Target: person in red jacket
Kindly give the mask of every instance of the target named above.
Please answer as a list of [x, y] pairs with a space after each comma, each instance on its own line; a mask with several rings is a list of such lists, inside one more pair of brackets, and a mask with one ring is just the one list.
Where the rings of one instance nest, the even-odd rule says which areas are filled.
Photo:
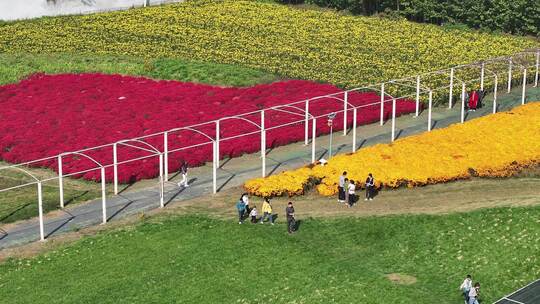
[[473, 90], [469, 96], [469, 111], [475, 111], [477, 107], [479, 98], [479, 95], [477, 90]]

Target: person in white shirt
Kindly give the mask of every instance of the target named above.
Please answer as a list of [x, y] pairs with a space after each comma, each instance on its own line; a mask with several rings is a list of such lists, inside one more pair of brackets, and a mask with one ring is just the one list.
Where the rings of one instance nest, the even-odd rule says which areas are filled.
[[469, 292], [472, 287], [472, 279], [471, 275], [467, 275], [463, 282], [460, 286], [460, 290], [462, 291], [464, 298], [465, 303], [468, 304], [469, 298], [468, 293], [469, 295]]
[[258, 212], [256, 208], [256, 206], [252, 206], [254, 207], [252, 208], [250, 213], [251, 221], [254, 224], [258, 222], [257, 216], [258, 218]]
[[250, 213], [251, 209], [249, 207], [249, 198], [248, 193], [243, 193], [241, 198], [245, 205], [246, 211], [248, 213]]
[[188, 183], [188, 179], [187, 175], [188, 171], [188, 163], [185, 161], [183, 161], [180, 168], [180, 172], [182, 176], [182, 179], [178, 184], [179, 187], [189, 187]]
[[480, 283], [476, 282], [474, 285], [474, 287], [470, 289], [468, 296], [469, 296], [469, 300], [468, 304], [479, 304], [478, 298], [479, 296]]
[[348, 189], [348, 199], [349, 197], [348, 206], [351, 207], [352, 207], [356, 200], [355, 191], [356, 188], [354, 180], [351, 179], [349, 182]]
[[339, 178], [338, 191], [338, 202], [341, 203], [345, 203], [345, 195], [346, 189], [344, 188], [345, 186], [345, 181], [347, 173], [345, 170]]

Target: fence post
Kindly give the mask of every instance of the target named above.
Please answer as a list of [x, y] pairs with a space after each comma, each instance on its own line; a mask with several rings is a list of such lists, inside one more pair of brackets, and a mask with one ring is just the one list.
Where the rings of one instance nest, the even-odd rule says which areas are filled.
[[43, 203], [42, 188], [42, 184], [40, 180], [37, 185], [38, 191], [38, 206], [39, 220], [40, 240], [41, 241], [45, 241], [44, 225], [43, 212]]
[[168, 132], [164, 132], [164, 177], [165, 181], [168, 181]]
[[217, 165], [218, 160], [217, 149], [217, 144], [218, 144], [217, 140], [213, 142], [213, 164], [212, 168], [213, 172], [213, 194], [216, 194], [217, 192], [217, 169], [218, 163]]
[[453, 104], [453, 91], [454, 73], [454, 68], [451, 68], [450, 73], [450, 79], [449, 96], [449, 109], [451, 109]]
[[216, 169], [219, 168], [220, 164], [220, 124], [220, 120], [217, 120], [216, 123], [216, 145], [215, 149], [216, 159], [215, 161], [216, 165]]
[[266, 177], [266, 138], [265, 121], [265, 117], [264, 110], [262, 110], [261, 113], [261, 148], [262, 168], [262, 177]]
[[159, 157], [159, 171], [160, 175], [159, 179], [160, 195], [160, 208], [163, 208], [164, 206], [164, 159], [163, 154], [160, 154]]
[[433, 93], [430, 89], [429, 93], [428, 104], [428, 131], [431, 131], [432, 125], [432, 95]]
[[392, 127], [391, 134], [392, 138], [391, 141], [393, 142], [395, 139], [395, 128], [396, 110], [396, 98], [392, 99]]
[[63, 181], [62, 154], [58, 155], [58, 173], [59, 185], [60, 207], [63, 208], [64, 208], [64, 196]]
[[419, 116], [419, 112], [420, 94], [420, 76], [417, 76], [416, 81], [416, 104], [415, 117], [417, 117]]
[[114, 194], [117, 195], [118, 193], [118, 166], [117, 147], [117, 143], [114, 143], [113, 148], [113, 172]]
[[107, 221], [106, 201], [106, 189], [105, 172], [105, 168], [103, 167], [101, 167], [101, 180], [102, 200], [102, 222], [104, 225]]
[[305, 143], [303, 144], [308, 145], [309, 141], [309, 100], [306, 100], [305, 103]]
[[312, 159], [311, 163], [315, 163], [316, 144], [316, 118], [313, 118], [312, 123], [312, 152], [311, 150], [312, 157], [311, 157]]
[[512, 58], [510, 58], [509, 61], [508, 79], [508, 86], [507, 91], [509, 94], [511, 90], [512, 74], [512, 68], [513, 64], [512, 62]]
[[495, 75], [494, 86], [494, 92], [493, 109], [493, 113], [496, 113], [497, 109], [497, 97], [498, 83], [498, 79], [497, 75]]
[[353, 154], [356, 150], [356, 140], [357, 118], [357, 108], [354, 108], [353, 111], [353, 128], [352, 133], [353, 137], [352, 150]]
[[465, 122], [464, 121], [465, 111], [465, 101], [466, 87], [465, 83], [462, 83], [462, 90], [461, 97], [462, 101], [461, 106], [461, 123]]
[[482, 62], [481, 67], [481, 73], [480, 90], [484, 91], [482, 90], [484, 90], [484, 86], [485, 64], [486, 63]]
[[540, 50], [538, 50], [536, 54], [536, 67], [535, 78], [534, 87], [538, 87], [539, 74], [540, 64]]
[[383, 82], [381, 85], [381, 94], [380, 111], [380, 125], [382, 126], [384, 122], [384, 103], [385, 89], [385, 85]]
[[346, 90], [344, 93], [344, 123], [343, 136], [346, 136], [347, 134], [347, 117], [348, 99], [348, 93]]
[[524, 69], [523, 71], [523, 75], [522, 92], [522, 105], [524, 105], [525, 104], [526, 94], [527, 75], [527, 69]]

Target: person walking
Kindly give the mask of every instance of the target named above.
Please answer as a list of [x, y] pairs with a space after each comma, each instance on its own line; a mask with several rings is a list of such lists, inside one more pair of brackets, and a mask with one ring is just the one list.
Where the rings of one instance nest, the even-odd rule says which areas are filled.
[[180, 168], [180, 172], [182, 176], [182, 179], [178, 184], [179, 187], [189, 187], [188, 182], [187, 174], [188, 170], [188, 163], [185, 161], [183, 161]]
[[463, 282], [460, 286], [460, 290], [462, 291], [464, 298], [465, 303], [468, 304], [469, 300], [469, 293], [472, 287], [472, 279], [471, 275], [467, 275]]
[[236, 206], [238, 212], [239, 220], [239, 224], [242, 224], [243, 222], [244, 217], [245, 213], [245, 204], [242, 199], [243, 198], [240, 198], [237, 203]]
[[291, 234], [296, 231], [295, 230], [296, 223], [295, 216], [295, 210], [293, 206], [292, 202], [288, 202], [288, 204], [285, 211], [286, 212], [287, 224], [288, 233]]
[[345, 203], [345, 195], [346, 189], [344, 188], [345, 186], [345, 181], [346, 179], [347, 173], [345, 170], [339, 178], [338, 191], [338, 202], [341, 203]]
[[369, 200], [373, 200], [374, 184], [375, 182], [372, 173], [369, 173], [365, 183], [366, 190], [366, 194], [365, 201]]
[[348, 189], [348, 207], [352, 207], [356, 200], [355, 192], [356, 188], [356, 186], [354, 180], [351, 179], [349, 182]]
[[474, 285], [474, 287], [470, 289], [468, 296], [469, 296], [469, 300], [468, 304], [479, 304], [478, 297], [479, 299], [479, 295], [480, 283], [478, 282], [477, 281]]
[[243, 193], [241, 197], [241, 198], [245, 205], [246, 209], [246, 214], [248, 214], [252, 211], [251, 210], [249, 206], [249, 198], [248, 193]]
[[266, 218], [268, 218], [270, 223], [273, 225], [274, 225], [273, 220], [272, 207], [267, 197], [266, 199], [265, 197], [262, 207], [263, 216], [261, 218], [260, 223], [263, 224], [264, 224], [265, 217]]
[[252, 206], [254, 207], [252, 208], [249, 214], [251, 218], [251, 223], [253, 223], [253, 224], [257, 223], [258, 212], [256, 206]]

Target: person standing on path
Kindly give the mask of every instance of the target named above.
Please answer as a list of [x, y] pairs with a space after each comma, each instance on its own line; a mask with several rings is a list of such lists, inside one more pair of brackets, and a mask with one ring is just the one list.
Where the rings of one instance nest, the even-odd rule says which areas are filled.
[[243, 222], [245, 211], [245, 204], [242, 199], [243, 198], [240, 198], [236, 205], [237, 210], [238, 212], [239, 220], [239, 224], [242, 224]]
[[179, 187], [189, 187], [188, 182], [187, 174], [188, 170], [188, 165], [186, 161], [183, 161], [180, 168], [180, 172], [182, 176], [182, 179], [178, 184]]
[[251, 210], [249, 207], [249, 198], [248, 193], [243, 193], [241, 197], [242, 201], [244, 202], [246, 211], [245, 210], [246, 214], [248, 214], [252, 211]]
[[474, 287], [470, 289], [468, 296], [469, 296], [469, 300], [468, 304], [479, 304], [478, 298], [479, 296], [480, 283], [478, 282], [477, 281], [474, 285]]
[[287, 206], [285, 211], [286, 213], [287, 223], [288, 233], [291, 234], [294, 232], [295, 232], [295, 227], [296, 223], [295, 218], [295, 210], [293, 206], [292, 202], [289, 202]]
[[249, 214], [251, 218], [251, 223], [256, 224], [257, 222], [258, 212], [256, 206], [253, 206], [253, 207], [250, 212]]
[[262, 224], [264, 224], [264, 220], [268, 217], [269, 221], [272, 225], [274, 225], [273, 220], [272, 207], [268, 199], [269, 198], [265, 198], [263, 203], [262, 208], [263, 215], [260, 222]]
[[345, 186], [345, 182], [347, 173], [345, 170], [339, 178], [338, 191], [338, 202], [341, 203], [345, 203], [345, 193], [346, 189], [344, 188]]
[[345, 205], [348, 205], [349, 199], [349, 195], [348, 188], [350, 184], [349, 179], [347, 178], [345, 178], [344, 189], [345, 197], [344, 201]]
[[348, 189], [348, 207], [352, 207], [356, 200], [355, 192], [356, 188], [354, 180], [351, 179], [349, 182]]
[[366, 189], [366, 194], [365, 201], [369, 200], [373, 200], [374, 184], [375, 182], [371, 172], [369, 173], [365, 183]]
[[472, 280], [471, 275], [467, 275], [463, 282], [460, 286], [460, 290], [462, 291], [464, 298], [465, 303], [468, 304], [469, 300], [469, 296], [468, 295], [472, 287]]

